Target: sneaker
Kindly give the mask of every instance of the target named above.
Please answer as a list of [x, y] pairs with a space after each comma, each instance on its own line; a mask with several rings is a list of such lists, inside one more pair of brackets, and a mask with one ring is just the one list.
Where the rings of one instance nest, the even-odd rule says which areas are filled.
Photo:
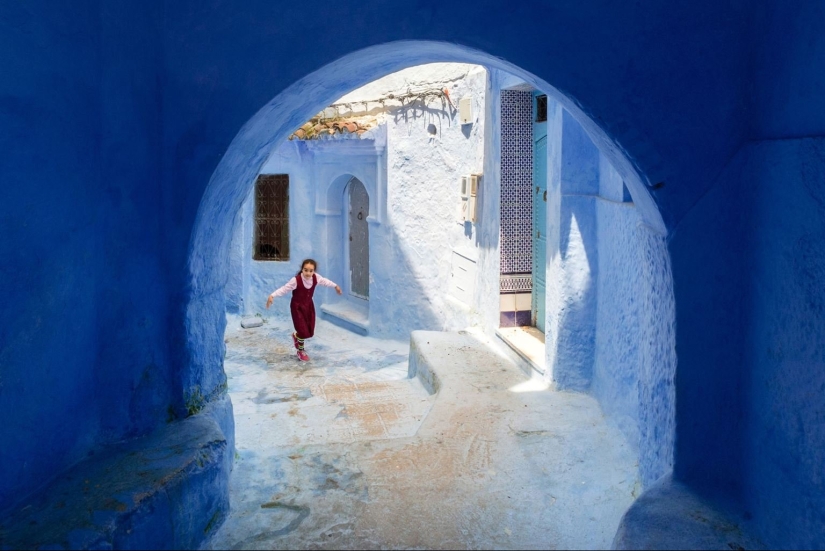
[[294, 345], [295, 349], [299, 349], [299, 344], [296, 333], [294, 333], [292, 334], [292, 338]]
[[298, 350], [297, 355], [300, 361], [309, 361], [309, 356], [302, 350]]

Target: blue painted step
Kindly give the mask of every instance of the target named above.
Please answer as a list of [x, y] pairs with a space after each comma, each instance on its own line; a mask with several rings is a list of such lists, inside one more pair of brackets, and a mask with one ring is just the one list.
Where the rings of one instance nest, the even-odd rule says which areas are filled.
[[223, 521], [229, 511], [228, 481], [234, 452], [231, 403], [226, 396], [209, 405], [199, 414], [167, 425], [149, 436], [129, 441], [98, 453], [69, 469], [42, 491], [20, 505], [0, 521], [0, 549], [38, 548], [45, 549], [196, 549]]
[[676, 549], [712, 550], [767, 549], [761, 541], [749, 534], [744, 521], [737, 518], [735, 514], [701, 496], [685, 485], [674, 480], [671, 474], [658, 481], [643, 493], [623, 516], [613, 542], [613, 550], [653, 550]]

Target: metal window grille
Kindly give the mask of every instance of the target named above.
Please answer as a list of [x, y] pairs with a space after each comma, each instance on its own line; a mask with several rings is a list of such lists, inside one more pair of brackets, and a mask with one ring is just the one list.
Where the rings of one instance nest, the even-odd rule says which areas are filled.
[[254, 259], [265, 261], [284, 261], [289, 260], [289, 176], [285, 174], [259, 175], [255, 185], [255, 224], [254, 247]]
[[547, 95], [540, 95], [536, 97], [536, 122], [543, 122], [547, 121]]

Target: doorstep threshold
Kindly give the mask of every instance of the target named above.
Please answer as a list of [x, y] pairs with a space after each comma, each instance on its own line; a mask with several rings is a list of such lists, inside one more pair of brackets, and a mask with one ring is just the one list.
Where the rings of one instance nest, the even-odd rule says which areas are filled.
[[539, 331], [536, 327], [526, 326], [520, 327], [501, 327], [496, 330], [496, 335], [503, 341], [535, 370], [543, 375], [546, 371], [545, 337], [543, 332]]
[[367, 335], [369, 331], [369, 326], [368, 309], [361, 307], [356, 307], [347, 303], [336, 303], [332, 304], [325, 304], [320, 307], [321, 312], [328, 321], [343, 328], [361, 335]]

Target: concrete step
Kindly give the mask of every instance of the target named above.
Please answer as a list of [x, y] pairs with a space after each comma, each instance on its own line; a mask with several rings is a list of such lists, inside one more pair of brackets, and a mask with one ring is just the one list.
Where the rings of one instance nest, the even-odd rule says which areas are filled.
[[336, 303], [322, 305], [320, 309], [325, 319], [338, 326], [361, 335], [368, 335], [369, 331], [369, 307], [367, 302], [363, 305], [356, 304], [349, 302], [344, 301]]
[[[474, 335], [464, 332], [412, 331], [411, 338], [409, 365], [408, 370], [410, 378], [417, 377], [430, 393], [460, 394], [466, 390], [468, 385], [477, 382], [478, 369], [491, 373], [499, 374], [494, 384], [516, 385], [524, 380], [524, 374], [514, 362], [498, 353], [485, 341], [483, 336]], [[490, 383], [489, 377], [481, 376], [485, 383]]]
[[514, 327], [510, 328], [500, 328], [496, 330], [496, 335], [513, 351], [534, 370], [541, 374], [545, 374], [546, 370], [545, 339], [544, 333], [533, 327]]
[[743, 522], [736, 519], [734, 515], [695, 493], [685, 485], [673, 480], [672, 476], [667, 476], [646, 490], [632, 505], [622, 518], [613, 543], [613, 549], [623, 550], [628, 549], [689, 549], [704, 550], [723, 549], [727, 550], [750, 549], [767, 549], [763, 543], [749, 534]]
[[228, 396], [211, 403], [199, 414], [169, 424], [152, 434], [104, 450], [70, 468], [40, 492], [14, 509], [0, 521], [0, 549], [38, 548], [45, 549], [195, 549], [220, 526], [229, 511], [228, 483], [234, 451], [231, 424], [231, 403]]

